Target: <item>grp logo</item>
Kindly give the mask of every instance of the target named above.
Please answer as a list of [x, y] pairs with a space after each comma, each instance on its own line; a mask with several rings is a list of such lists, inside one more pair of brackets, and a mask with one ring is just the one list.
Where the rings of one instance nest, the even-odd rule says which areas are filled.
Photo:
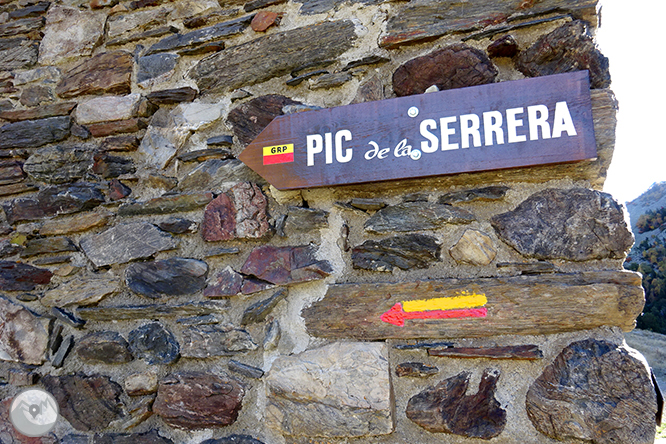
[[10, 408], [10, 420], [17, 431], [28, 437], [37, 437], [45, 435], [53, 429], [57, 421], [58, 413], [58, 406], [56, 401], [51, 394], [43, 390], [34, 388], [23, 391], [12, 401]]

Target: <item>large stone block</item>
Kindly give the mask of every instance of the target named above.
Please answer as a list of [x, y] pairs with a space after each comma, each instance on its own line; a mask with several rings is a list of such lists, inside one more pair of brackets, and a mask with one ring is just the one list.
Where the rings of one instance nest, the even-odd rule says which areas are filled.
[[376, 271], [392, 271], [396, 267], [406, 270], [414, 268], [426, 268], [439, 259], [440, 245], [435, 237], [419, 234], [411, 234], [384, 239], [380, 241], [368, 240], [352, 249], [352, 261], [354, 267]]
[[127, 267], [125, 275], [126, 282], [129, 288], [136, 293], [150, 298], [157, 299], [163, 296], [178, 296], [192, 294], [204, 288], [208, 271], [208, 265], [203, 261], [192, 259], [176, 257], [158, 261], [134, 263]]
[[464, 209], [442, 204], [423, 202], [406, 202], [401, 204], [386, 207], [378, 211], [364, 223], [364, 227], [366, 231], [378, 233], [391, 232], [405, 232], [437, 229], [448, 224], [468, 224], [476, 220], [475, 215]]
[[4, 297], [0, 297], [0, 360], [20, 362], [32, 365], [41, 365], [44, 361], [49, 339], [48, 328], [48, 319], [38, 317], [22, 306], [14, 303]]
[[44, 36], [41, 42], [39, 52], [39, 62], [43, 65], [56, 64], [68, 59], [91, 55], [95, 47], [99, 44], [104, 31], [106, 19], [106, 14], [90, 11], [81, 10], [73, 7], [56, 5], [48, 9], [44, 31]]
[[89, 149], [73, 146], [50, 146], [35, 151], [26, 161], [24, 165], [24, 170], [32, 179], [43, 182], [57, 184], [71, 182], [84, 177], [93, 164], [93, 154]]
[[103, 53], [98, 54], [78, 65], [64, 74], [62, 79], [56, 87], [56, 93], [61, 97], [65, 98], [91, 94], [129, 94], [131, 90], [131, 77], [133, 69], [133, 59], [130, 53], [122, 51]]
[[76, 111], [76, 119], [77, 123], [85, 125], [86, 124], [129, 119], [135, 116], [141, 98], [141, 94], [130, 94], [125, 96], [110, 96], [90, 99], [78, 104]]
[[243, 238], [262, 238], [270, 232], [267, 211], [268, 202], [258, 185], [248, 182], [243, 182], [230, 189], [226, 194], [221, 194], [206, 207], [201, 225], [202, 237], [208, 242]]
[[393, 430], [393, 408], [387, 346], [382, 343], [336, 343], [292, 356], [279, 356], [266, 377], [268, 402], [266, 417], [268, 425], [286, 435], [297, 436], [337, 438], [390, 434]]
[[24, 38], [8, 38], [6, 39], [0, 39], [0, 66], [7, 70], [24, 69], [33, 66], [37, 61], [39, 47], [38, 43], [32, 40]]
[[66, 138], [70, 135], [70, 130], [71, 120], [69, 116], [63, 116], [61, 117], [51, 117], [43, 119], [21, 121], [4, 125], [0, 129], [0, 149], [25, 148], [33, 148], [60, 141]]

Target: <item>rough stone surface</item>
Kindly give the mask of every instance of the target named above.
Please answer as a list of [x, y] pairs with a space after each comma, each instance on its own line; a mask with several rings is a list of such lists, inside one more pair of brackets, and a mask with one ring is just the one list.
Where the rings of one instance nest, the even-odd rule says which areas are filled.
[[268, 401], [266, 420], [269, 426], [287, 435], [331, 438], [390, 434], [393, 430], [393, 419], [388, 358], [388, 351], [385, 344], [375, 343], [338, 343], [290, 356], [280, 356], [274, 361], [271, 369], [265, 378]]
[[254, 183], [244, 182], [235, 186], [225, 194], [221, 194], [206, 207], [201, 225], [201, 232], [204, 239], [209, 242], [242, 238], [260, 238], [266, 235], [270, 229], [266, 212], [267, 208], [267, 200], [259, 187]]
[[31, 291], [35, 289], [37, 285], [47, 284], [51, 281], [52, 274], [49, 270], [37, 268], [30, 265], [17, 262], [5, 261], [0, 261], [0, 290], [5, 291]]
[[78, 309], [77, 313], [86, 320], [107, 322], [106, 321], [132, 320], [149, 319], [166, 317], [201, 316], [212, 314], [222, 314], [226, 312], [229, 307], [224, 303], [209, 301], [205, 302], [195, 302], [177, 305], [156, 304], [142, 305], [127, 305], [92, 307], [83, 307]]
[[8, 110], [0, 112], [0, 118], [13, 122], [25, 120], [41, 119], [51, 117], [64, 116], [68, 115], [77, 104], [74, 102], [61, 102], [63, 103], [50, 104], [29, 109], [19, 110]]
[[443, 204], [452, 204], [472, 202], [490, 202], [502, 200], [510, 188], [505, 186], [493, 186], [489, 187], [471, 189], [444, 194], [438, 198], [438, 203]]
[[262, 369], [255, 367], [233, 360], [229, 360], [228, 367], [229, 369], [234, 372], [253, 379], [259, 379], [263, 377], [264, 373]]
[[45, 86], [35, 85], [31, 85], [24, 88], [21, 93], [20, 100], [19, 98], [20, 103], [26, 106], [34, 107], [42, 104], [48, 102], [53, 102], [55, 98], [51, 88]]
[[455, 44], [411, 60], [400, 66], [393, 74], [393, 89], [398, 96], [404, 96], [424, 93], [430, 86], [436, 85], [439, 90], [451, 89], [493, 83], [498, 73], [497, 69], [482, 51], [463, 44]]
[[40, 365], [44, 362], [47, 349], [49, 336], [48, 331], [48, 321], [35, 315], [21, 305], [12, 302], [4, 297], [0, 297], [0, 360], [20, 362], [33, 365]]
[[119, 224], [99, 234], [95, 234], [81, 239], [80, 245], [88, 258], [98, 267], [108, 265], [128, 262], [135, 259], [150, 257], [157, 252], [177, 247], [177, 241], [170, 235], [161, 231], [152, 224], [141, 222], [135, 222], [126, 224]]
[[537, 430], [546, 435], [561, 441], [577, 439], [597, 444], [606, 443], [627, 443], [648, 444], [655, 440], [655, 417], [657, 410], [656, 396], [644, 358], [636, 350], [593, 339], [588, 339], [568, 345], [544, 371], [528, 390], [526, 402], [527, 414]]
[[244, 145], [251, 143], [270, 122], [276, 117], [284, 114], [284, 107], [290, 105], [296, 105], [301, 103], [280, 95], [266, 95], [251, 100], [242, 104], [235, 108], [229, 113], [228, 120], [232, 126], [235, 137], [238, 141]]
[[166, 9], [152, 9], [154, 10], [138, 11], [132, 13], [111, 15], [107, 21], [107, 38], [110, 40], [126, 35], [156, 27], [166, 24], [167, 16], [169, 11]]
[[155, 79], [156, 80], [163, 78], [166, 80], [173, 71], [176, 66], [179, 56], [175, 54], [167, 53], [161, 53], [138, 58], [137, 82], [142, 83]]
[[133, 67], [133, 59], [130, 53], [122, 51], [97, 54], [65, 73], [56, 88], [56, 93], [61, 97], [66, 98], [92, 94], [129, 94], [131, 90], [131, 78]]
[[129, 350], [129, 344], [119, 333], [111, 331], [98, 331], [90, 333], [78, 340], [75, 350], [79, 359], [90, 364], [121, 364], [129, 362], [133, 359], [132, 355]]
[[136, 172], [135, 164], [131, 158], [113, 156], [107, 153], [96, 153], [93, 157], [94, 162], [92, 166], [92, 172], [106, 179], [115, 178], [124, 175], [132, 174]]
[[23, 34], [27, 34], [40, 29], [44, 27], [44, 19], [41, 17], [30, 17], [22, 19], [13, 20], [6, 23], [0, 24], [0, 37], [13, 36]]
[[156, 215], [159, 214], [166, 214], [191, 211], [199, 209], [209, 203], [213, 198], [213, 194], [209, 192], [194, 193], [171, 195], [154, 198], [145, 202], [134, 202], [122, 204], [118, 211], [118, 216]]
[[456, 261], [473, 265], [477, 265], [484, 266], [490, 264], [496, 256], [497, 252], [492, 240], [489, 236], [482, 232], [475, 230], [466, 230], [458, 241], [449, 251], [450, 254]]
[[136, 136], [132, 135], [127, 135], [123, 136], [119, 136], [111, 137], [104, 139], [100, 145], [99, 150], [102, 151], [135, 151], [139, 145], [139, 141]]
[[131, 352], [135, 357], [143, 360], [149, 364], [170, 364], [174, 362], [178, 359], [180, 350], [179, 344], [173, 334], [169, 331], [159, 322], [152, 322], [131, 331], [128, 338]]
[[48, 307], [63, 307], [71, 305], [76, 305], [80, 306], [93, 305], [97, 303], [106, 297], [115, 294], [120, 290], [117, 277], [110, 274], [90, 274], [79, 275], [74, 279], [46, 291], [40, 301], [44, 305]]
[[27, 159], [24, 165], [24, 170], [32, 179], [43, 182], [57, 184], [71, 182], [83, 178], [88, 171], [93, 165], [92, 152], [85, 148], [69, 146], [50, 146], [38, 150]]
[[270, 27], [274, 25], [278, 25], [280, 21], [280, 14], [276, 12], [272, 11], [259, 11], [254, 17], [251, 22], [251, 27], [253, 31], [258, 32], [264, 32]]
[[471, 374], [467, 372], [463, 372], [453, 377], [444, 380], [434, 387], [427, 389], [411, 398], [408, 403], [406, 411], [407, 417], [420, 426], [431, 432], [441, 432], [454, 434], [472, 438], [490, 439], [500, 434], [504, 429], [507, 419], [505, 411], [495, 397], [495, 391], [500, 374], [498, 370], [486, 369], [483, 374], [478, 392], [472, 395], [466, 395]]
[[68, 218], [59, 218], [46, 221], [39, 230], [39, 234], [43, 236], [61, 235], [85, 231], [89, 229], [101, 227], [107, 224], [111, 216], [109, 213], [100, 212], [82, 213]]
[[[93, 438], [92, 444], [175, 444], [172, 440], [165, 437], [161, 436], [157, 430], [152, 430], [143, 433], [125, 434], [116, 433], [101, 435], [95, 435]], [[87, 444], [87, 439], [85, 443], [81, 444]]]
[[59, 236], [61, 237], [53, 237], [33, 239], [27, 241], [25, 245], [25, 249], [21, 252], [20, 257], [25, 258], [42, 254], [68, 252], [69, 251], [77, 251], [77, 248], [70, 238]]
[[469, 224], [476, 219], [474, 215], [468, 211], [457, 207], [446, 205], [424, 202], [407, 202], [400, 204], [383, 208], [366, 221], [364, 226], [366, 231], [381, 233], [394, 231], [399, 232], [417, 231], [434, 229], [449, 224]]
[[245, 330], [230, 328], [224, 328], [213, 325], [200, 325], [189, 327], [183, 331], [183, 336], [181, 348], [181, 354], [183, 357], [196, 358], [204, 358], [224, 356], [228, 356], [257, 349], [256, 345], [249, 334]]
[[241, 290], [243, 283], [243, 276], [235, 271], [229, 266], [228, 266], [221, 271], [220, 271], [204, 290], [204, 296], [211, 298], [226, 297], [233, 296], [241, 292]]
[[141, 94], [131, 94], [124, 96], [108, 96], [90, 99], [79, 103], [76, 109], [76, 119], [79, 124], [87, 124], [128, 119], [134, 117], [141, 99]]
[[32, 40], [23, 38], [13, 38], [9, 39], [0, 39], [0, 65], [5, 69], [11, 70], [28, 68], [34, 66], [37, 61], [39, 47], [38, 43]]
[[548, 189], [532, 195], [512, 211], [495, 216], [491, 219], [491, 223], [502, 240], [514, 248], [523, 255], [540, 259], [564, 259], [576, 261], [610, 258], [623, 258], [633, 243], [633, 237], [626, 225], [622, 208], [609, 194], [582, 188], [575, 188], [570, 190]]
[[147, 127], [147, 124], [145, 120], [140, 118], [133, 118], [125, 120], [110, 122], [106, 122], [91, 124], [80, 128], [84, 128], [94, 137], [104, 137], [118, 134], [131, 133], [137, 132]]
[[71, 120], [69, 116], [60, 116], [42, 119], [32, 120], [28, 120], [5, 124], [0, 129], [0, 149], [25, 148], [33, 148], [42, 146], [47, 144], [61, 141], [70, 135], [70, 130]]
[[368, 240], [362, 244], [352, 249], [352, 261], [354, 267], [376, 271], [392, 271], [396, 267], [406, 270], [414, 268], [426, 268], [439, 259], [441, 245], [437, 241], [436, 237], [419, 234], [410, 234], [384, 239], [380, 241]]
[[165, 105], [186, 102], [192, 102], [196, 97], [198, 92], [194, 88], [188, 87], [181, 87], [183, 88], [168, 89], [166, 90], [154, 91], [148, 94], [147, 97], [152, 103], [159, 105]]
[[264, 322], [268, 316], [278, 303], [287, 297], [288, 293], [287, 289], [281, 288], [276, 291], [273, 295], [266, 299], [258, 301], [250, 306], [244, 311], [241, 323], [243, 325], [253, 323]]
[[225, 426], [229, 425], [235, 422], [242, 404], [244, 389], [236, 379], [213, 373], [191, 372], [171, 374], [160, 381], [156, 400], [152, 410], [168, 424], [174, 427], [186, 429], [196, 429]]
[[158, 223], [157, 226], [162, 230], [174, 234], [180, 234], [196, 232], [198, 227], [197, 223], [191, 220], [182, 218], [177, 218], [173, 217]]
[[21, 162], [11, 160], [9, 161], [4, 161], [0, 162], [0, 185], [4, 185], [9, 184], [20, 182], [24, 180], [25, 176], [22, 166], [23, 166]]
[[124, 381], [124, 386], [125, 390], [129, 396], [142, 396], [151, 394], [157, 392], [158, 384], [158, 378], [157, 374], [150, 372], [146, 372], [142, 373], [137, 373], [127, 376]]
[[221, 160], [223, 159], [211, 159], [203, 162], [197, 167], [185, 176], [179, 183], [179, 189], [194, 191], [211, 191], [217, 194], [225, 193], [240, 182], [246, 181], [260, 185], [266, 183], [263, 179], [239, 160], [235, 159]]
[[491, 43], [487, 48], [487, 53], [491, 58], [500, 57], [513, 57], [519, 52], [519, 48], [518, 44], [515, 39], [512, 35], [506, 35]]
[[597, 49], [593, 39], [587, 32], [587, 25], [582, 21], [573, 21], [561, 26], [538, 40], [529, 48], [521, 52], [516, 61], [516, 68], [527, 76], [534, 77], [581, 70], [589, 70], [591, 88], [607, 88], [611, 83], [608, 59]]
[[329, 212], [324, 210], [299, 207], [295, 206], [290, 206], [288, 209], [285, 229], [289, 232], [309, 232], [316, 229], [327, 228]]
[[[292, 70], [308, 63], [334, 58], [349, 50], [357, 37], [354, 23], [347, 20], [325, 22], [261, 37], [246, 43], [222, 51], [201, 61], [188, 73], [196, 81], [200, 90], [209, 92], [220, 91], [229, 91], [286, 74]], [[259, 56], [262, 63], [257, 63]]]
[[129, 288], [136, 293], [150, 298], [157, 299], [163, 296], [179, 296], [193, 294], [204, 288], [208, 271], [208, 265], [204, 261], [176, 257], [152, 262], [142, 262], [130, 264], [127, 268], [125, 274], [125, 279]]
[[407, 362], [396, 365], [395, 374], [399, 377], [413, 377], [424, 378], [432, 376], [438, 373], [439, 369], [435, 366], [428, 365], [418, 362]]
[[107, 376], [95, 375], [87, 376], [81, 373], [71, 375], [57, 376], [47, 375], [42, 380], [45, 389], [55, 397], [60, 409], [59, 413], [77, 430], [86, 432], [104, 429], [113, 421], [120, 418], [122, 414], [122, 405], [119, 399], [122, 392], [121, 386], [114, 382]]
[[296, 283], [322, 279], [332, 272], [331, 264], [325, 260], [317, 260], [315, 256], [316, 249], [310, 245], [305, 246], [291, 246], [285, 247], [263, 246], [254, 248], [240, 271], [244, 274], [252, 275], [267, 282], [278, 285]]
[[83, 11], [77, 8], [67, 6], [55, 5], [48, 10], [46, 18], [46, 24], [44, 28], [44, 36], [40, 44], [39, 63], [43, 65], [61, 63], [63, 60], [85, 56], [90, 56], [103, 34], [107, 15], [89, 11]]

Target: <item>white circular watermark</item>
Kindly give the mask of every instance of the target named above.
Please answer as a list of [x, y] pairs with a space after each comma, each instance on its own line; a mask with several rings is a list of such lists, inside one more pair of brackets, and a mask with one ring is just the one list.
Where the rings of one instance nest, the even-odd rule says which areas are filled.
[[41, 389], [32, 388], [24, 391], [15, 397], [10, 406], [10, 419], [14, 427], [22, 434], [28, 437], [39, 437], [45, 435], [54, 428], [57, 421], [58, 413], [58, 406], [56, 401], [51, 394]]
[[409, 154], [412, 160], [419, 160], [421, 157], [422, 153], [420, 150], [416, 149], [410, 152], [410, 154]]
[[414, 117], [418, 116], [419, 112], [419, 109], [415, 106], [413, 106], [408, 109], [408, 114], [410, 117]]

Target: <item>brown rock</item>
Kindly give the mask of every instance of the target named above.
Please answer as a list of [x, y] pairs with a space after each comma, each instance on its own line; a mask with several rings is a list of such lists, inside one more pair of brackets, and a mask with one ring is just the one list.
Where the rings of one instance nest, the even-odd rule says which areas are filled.
[[39, 63], [43, 65], [54, 65], [68, 59], [90, 56], [95, 48], [99, 43], [103, 35], [106, 15], [73, 7], [54, 4], [47, 12], [43, 38], [40, 44]]
[[568, 345], [544, 371], [528, 390], [526, 400], [527, 414], [538, 431], [561, 442], [578, 439], [596, 444], [624, 443], [651, 444], [655, 436], [655, 420], [657, 409], [656, 395], [645, 360], [637, 351], [603, 341], [589, 339]]
[[71, 375], [57, 376], [47, 375], [42, 379], [45, 389], [54, 396], [58, 403], [60, 409], [59, 413], [76, 429], [84, 432], [101, 430], [109, 426], [111, 422], [122, 417], [122, 405], [119, 399], [122, 392], [122, 387], [106, 376], [96, 375], [87, 376], [81, 373]]
[[62, 116], [68, 115], [77, 104], [74, 102], [63, 102], [58, 104], [46, 105], [41, 107], [24, 110], [13, 110], [0, 112], [0, 118], [12, 122], [27, 120], [40, 119], [49, 117]]
[[494, 82], [498, 73], [497, 69], [482, 51], [463, 44], [455, 44], [411, 60], [400, 66], [393, 74], [393, 89], [398, 96], [404, 96], [424, 93], [430, 86], [435, 85], [440, 90], [459, 88], [490, 83]]
[[508, 346], [486, 347], [450, 347], [442, 349], [429, 349], [427, 353], [431, 356], [461, 358], [478, 358], [501, 359], [520, 359], [533, 360], [543, 358], [543, 354], [537, 345], [523, 345], [521, 346]]
[[117, 277], [110, 274], [94, 274], [90, 273], [82, 276], [80, 275], [71, 280], [46, 291], [40, 301], [42, 305], [49, 307], [65, 307], [71, 305], [83, 306], [94, 305], [106, 297], [117, 293], [120, 289]]
[[120, 200], [130, 195], [132, 190], [117, 179], [112, 179], [109, 183], [109, 198], [114, 201]]
[[439, 369], [435, 366], [428, 365], [418, 362], [407, 362], [396, 365], [395, 374], [399, 377], [416, 377], [423, 378], [431, 376], [438, 373]]
[[512, 57], [516, 55], [519, 50], [518, 45], [515, 39], [512, 35], [506, 35], [496, 40], [487, 47], [487, 51], [488, 55], [492, 58], [499, 57]]
[[541, 259], [561, 259], [577, 261], [611, 258], [623, 258], [633, 243], [633, 237], [626, 225], [622, 208], [609, 194], [582, 188], [576, 188], [568, 190], [549, 189], [533, 194], [512, 211], [495, 216], [490, 221], [500, 238], [525, 256]]
[[37, 316], [22, 306], [14, 303], [4, 297], [0, 297], [0, 360], [21, 362], [27, 364], [40, 365], [44, 362], [48, 344], [48, 320]]
[[213, 281], [212, 280], [204, 290], [204, 296], [211, 298], [226, 297], [233, 296], [241, 292], [241, 288], [243, 284], [243, 276], [236, 272], [229, 266], [228, 266], [217, 274]]
[[26, 106], [34, 107], [46, 102], [54, 102], [55, 97], [51, 89], [45, 86], [37, 85], [31, 85], [24, 88], [19, 99], [20, 103]]
[[123, 51], [115, 51], [117, 52], [102, 53], [92, 57], [64, 74], [63, 79], [56, 87], [56, 92], [60, 97], [67, 98], [90, 94], [111, 94], [122, 95], [131, 93], [130, 83], [133, 66], [133, 60], [131, 54]]
[[253, 249], [242, 268], [240, 273], [253, 275], [267, 282], [278, 285], [295, 283], [321, 279], [329, 275], [333, 271], [329, 261], [318, 261], [315, 257], [315, 251], [313, 246], [295, 246], [283, 247], [263, 246]]
[[48, 183], [59, 184], [73, 181], [83, 178], [93, 164], [92, 152], [84, 148], [69, 146], [48, 146], [35, 151], [26, 161], [23, 167], [24, 171], [34, 180]]
[[153, 91], [146, 96], [151, 102], [158, 105], [167, 104], [174, 104], [184, 102], [192, 102], [196, 97], [198, 92], [194, 88], [188, 87], [184, 87], [180, 88], [157, 91]]
[[69, 238], [61, 236], [62, 237], [52, 237], [32, 239], [26, 242], [25, 249], [21, 252], [20, 256], [24, 258], [42, 254], [67, 252], [70, 251], [77, 251], [76, 245]]
[[244, 390], [239, 382], [235, 379], [211, 373], [192, 372], [190, 373], [176, 373], [168, 376], [160, 381], [156, 400], [153, 406], [153, 411], [158, 415], [170, 426], [186, 429], [196, 429], [225, 426], [232, 424], [236, 421], [242, 402]]
[[95, 364], [121, 364], [129, 362], [133, 359], [132, 355], [129, 351], [129, 344], [119, 333], [111, 331], [96, 331], [88, 334], [78, 340], [75, 350], [79, 358], [86, 363]]
[[4, 261], [0, 261], [0, 290], [5, 291], [31, 291], [35, 289], [37, 285], [48, 284], [53, 274], [49, 270], [37, 268], [30, 265], [16, 262]]
[[472, 438], [489, 439], [499, 435], [503, 430], [506, 424], [506, 412], [495, 398], [496, 385], [500, 375], [499, 370], [485, 369], [477, 394], [471, 395], [466, 395], [471, 374], [466, 371], [441, 382], [436, 386], [428, 389], [409, 399], [406, 411], [407, 417], [420, 426], [431, 432], [444, 432]]
[[133, 118], [125, 120], [105, 123], [100, 123], [87, 125], [86, 127], [94, 137], [104, 137], [119, 134], [137, 132], [147, 127], [147, 124], [144, 119], [138, 118]]
[[266, 213], [267, 207], [267, 200], [257, 185], [249, 182], [244, 182], [235, 186], [225, 194], [221, 194], [206, 207], [201, 227], [202, 236], [207, 241], [231, 240], [237, 238], [260, 238], [266, 235], [270, 229]]
[[128, 395], [133, 396], [141, 396], [151, 394], [157, 392], [158, 386], [158, 378], [156, 374], [151, 372], [147, 372], [143, 373], [138, 373], [127, 376], [124, 382], [124, 388]]
[[23, 181], [25, 177], [25, 174], [22, 168], [22, 163], [14, 160], [7, 161], [0, 161], [0, 185], [12, 184]]
[[608, 60], [597, 48], [593, 39], [589, 34], [585, 22], [579, 20], [565, 24], [536, 41], [531, 47], [521, 52], [515, 63], [517, 69], [527, 76], [534, 77], [581, 70], [589, 70], [591, 88], [607, 88], [611, 83]]
[[123, 136], [109, 137], [103, 140], [99, 147], [100, 151], [135, 151], [139, 146], [139, 141], [137, 137], [133, 135], [127, 135]]
[[276, 12], [272, 11], [259, 11], [254, 17], [251, 22], [251, 28], [256, 32], [263, 32], [273, 25], [279, 25], [279, 20], [280, 14]]
[[94, 212], [90, 213], [86, 213], [67, 218], [62, 218], [47, 220], [40, 229], [39, 234], [43, 236], [61, 235], [85, 231], [89, 229], [101, 227], [106, 225], [111, 217], [111, 213], [105, 213]]
[[267, 125], [276, 117], [284, 114], [283, 110], [286, 105], [296, 105], [301, 103], [280, 95], [268, 95], [253, 99], [238, 106], [229, 113], [228, 121], [232, 125], [235, 137], [241, 144], [246, 145], [252, 142]]

